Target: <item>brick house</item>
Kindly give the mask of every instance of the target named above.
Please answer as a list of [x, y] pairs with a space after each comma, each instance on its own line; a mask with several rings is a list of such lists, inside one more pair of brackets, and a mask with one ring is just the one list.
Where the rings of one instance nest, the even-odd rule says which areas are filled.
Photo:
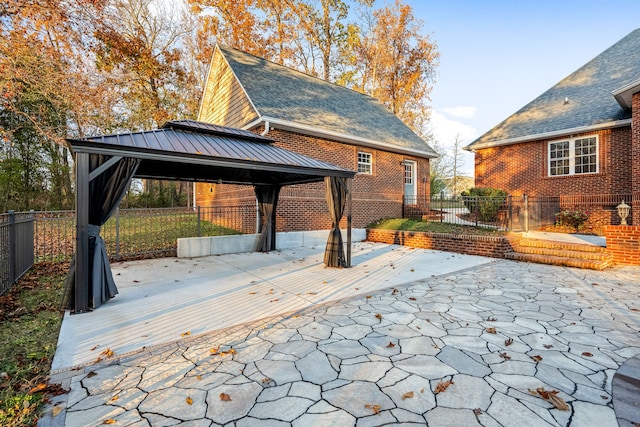
[[582, 205], [597, 204], [599, 220], [604, 225], [619, 222], [614, 208], [623, 199], [632, 206], [633, 224], [640, 224], [640, 57], [640, 29], [632, 32], [464, 148], [475, 153], [475, 187], [500, 188], [513, 195], [558, 196], [561, 205], [570, 200], [579, 201]]
[[[400, 217], [408, 205], [419, 211], [428, 209], [429, 191], [429, 159], [439, 156], [431, 147], [384, 107], [382, 103], [364, 94], [336, 85], [232, 48], [216, 46], [208, 74], [198, 117], [198, 121], [254, 131], [275, 140], [274, 145], [358, 172], [353, 182], [353, 227], [361, 227], [382, 217]], [[282, 188], [276, 214], [279, 232], [331, 228], [322, 183], [289, 186]], [[194, 192], [195, 202], [200, 206], [230, 206], [255, 205], [255, 193], [250, 186], [198, 183]]]

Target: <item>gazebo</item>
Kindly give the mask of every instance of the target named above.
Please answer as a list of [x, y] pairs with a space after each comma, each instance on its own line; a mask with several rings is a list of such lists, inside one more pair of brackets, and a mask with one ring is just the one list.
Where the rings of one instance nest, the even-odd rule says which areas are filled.
[[[276, 250], [276, 209], [281, 186], [325, 181], [327, 202], [332, 223], [324, 258], [325, 265], [332, 267], [351, 267], [351, 185], [355, 172], [332, 165], [273, 145], [274, 140], [249, 131], [189, 120], [168, 121], [162, 128], [155, 130], [67, 140], [75, 155], [76, 177], [76, 253], [67, 280], [68, 298], [67, 308], [76, 314], [93, 310], [117, 294], [100, 228], [114, 212], [125, 193], [132, 178], [144, 178], [254, 185], [261, 222], [259, 251]], [[347, 218], [347, 247], [345, 252], [339, 225], [346, 208]]]

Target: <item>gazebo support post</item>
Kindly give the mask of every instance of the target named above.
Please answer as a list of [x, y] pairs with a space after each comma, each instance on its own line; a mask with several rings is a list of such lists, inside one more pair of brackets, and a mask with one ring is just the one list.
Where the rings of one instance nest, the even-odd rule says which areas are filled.
[[347, 237], [346, 260], [346, 267], [349, 268], [351, 267], [352, 238], [352, 186], [353, 178], [346, 178], [347, 188], [347, 198], [348, 196], [347, 205]]
[[76, 154], [76, 241], [75, 284], [75, 304], [74, 314], [89, 312], [89, 297], [88, 293], [89, 283], [89, 238], [88, 234], [89, 212], [89, 154], [80, 152]]

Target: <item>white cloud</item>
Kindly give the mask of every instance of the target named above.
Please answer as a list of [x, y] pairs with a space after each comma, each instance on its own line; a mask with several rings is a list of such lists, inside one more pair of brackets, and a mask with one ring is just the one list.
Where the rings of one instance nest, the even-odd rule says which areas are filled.
[[477, 136], [477, 130], [473, 127], [460, 121], [449, 119], [445, 115], [434, 109], [431, 113], [430, 120], [433, 135], [440, 144], [445, 147], [450, 146], [455, 140], [456, 136], [459, 136], [465, 145], [471, 142]]
[[454, 107], [447, 107], [442, 109], [442, 111], [454, 117], [470, 119], [475, 117], [476, 112], [478, 108], [471, 106], [458, 106]]

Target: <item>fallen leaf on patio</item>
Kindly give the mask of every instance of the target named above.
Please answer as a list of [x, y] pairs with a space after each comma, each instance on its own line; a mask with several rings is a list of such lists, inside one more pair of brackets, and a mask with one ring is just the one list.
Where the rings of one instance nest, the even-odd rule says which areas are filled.
[[326, 280], [321, 283], [323, 284], [327, 284], [328, 282]]
[[451, 381], [441, 381], [436, 385], [435, 392], [437, 394], [447, 391], [446, 390], [450, 385], [455, 384]]
[[375, 317], [380, 320], [382, 319], [382, 315], [378, 313], [374, 315], [376, 316]]
[[414, 272], [415, 270], [413, 268], [409, 271]]
[[[45, 383], [41, 383], [37, 385], [29, 390], [27, 394], [32, 394], [41, 391], [46, 388], [46, 384]], [[25, 402], [28, 402], [26, 399]]]
[[91, 351], [95, 351], [99, 346], [100, 345], [96, 345], [89, 350]]
[[416, 301], [416, 298], [414, 297], [409, 297], [409, 300]]
[[486, 321], [493, 322], [497, 321], [497, 319], [492, 317], [488, 317], [486, 320]]
[[398, 292], [398, 290], [394, 288], [391, 294], [394, 295], [396, 295]]
[[473, 414], [477, 416], [482, 414], [483, 412], [480, 408], [476, 408], [474, 409], [473, 410]]
[[640, 308], [631, 308], [630, 310], [632, 311], [639, 312], [640, 312]]
[[189, 331], [187, 331], [181, 334], [182, 337], [186, 336], [191, 335], [191, 332]]
[[252, 295], [256, 295], [256, 292], [251, 292], [248, 294]]
[[91, 378], [97, 375], [98, 374], [94, 371], [90, 371], [86, 376], [86, 378]]
[[118, 400], [119, 398], [119, 396], [117, 395], [113, 396], [109, 401], [110, 402], [114, 402]]
[[276, 302], [280, 300], [276, 298], [277, 299], [270, 300], [270, 302]]
[[408, 399], [409, 398], [413, 398], [414, 396], [414, 392], [412, 391], [411, 391], [404, 393], [402, 396], [402, 400]]
[[509, 346], [513, 343], [513, 339], [511, 338], [507, 338], [509, 339], [505, 340], [505, 346]]
[[425, 390], [423, 387], [420, 391], [420, 393], [424, 393], [425, 391]]
[[54, 406], [52, 412], [52, 416], [55, 417], [61, 413], [62, 409], [62, 407], [60, 406]]
[[103, 424], [112, 425], [110, 424], [115, 424], [116, 422], [116, 420], [112, 419], [107, 419], [103, 421]]
[[545, 344], [543, 345], [545, 349], [549, 349], [553, 347], [553, 345], [549, 344]]
[[235, 349], [231, 348], [230, 349], [226, 351], [222, 351], [220, 354], [223, 356], [230, 355], [228, 354], [234, 355], [232, 354], [237, 354], [237, 351]]
[[366, 298], [367, 299], [369, 299], [373, 297], [371, 295], [367, 295]]
[[497, 333], [496, 328], [492, 327], [488, 328], [485, 329], [486, 332], [491, 334], [495, 334]]
[[317, 292], [308, 292], [308, 295], [317, 295]]
[[604, 400], [608, 400], [609, 397], [605, 395], [600, 395], [600, 397]]
[[500, 357], [506, 360], [511, 360], [511, 358], [505, 351], [504, 353], [500, 353]]
[[133, 280], [133, 283], [139, 283], [139, 281], [137, 280]]
[[374, 413], [374, 414], [378, 414], [379, 413], [381, 409], [381, 405], [377, 404], [365, 404], [365, 408], [371, 409]]
[[111, 349], [108, 349], [99, 354], [105, 355], [107, 357], [111, 357], [115, 354], [114, 353]]
[[542, 356], [538, 355], [533, 355], [535, 356], [530, 356], [531, 359], [537, 362], [539, 362], [543, 360]]
[[202, 380], [202, 376], [201, 375], [197, 375], [196, 378], [198, 380]]
[[230, 401], [232, 400], [229, 394], [225, 393], [220, 393], [219, 398], [223, 401]]
[[593, 354], [589, 352], [586, 352], [586, 351], [582, 353], [582, 356], [589, 357], [593, 357]]
[[211, 348], [210, 351], [211, 354], [214, 355], [218, 354], [219, 350], [219, 347], [214, 347], [216, 348]]
[[558, 410], [568, 411], [570, 408], [566, 402], [562, 398], [556, 395], [559, 393], [557, 390], [552, 390], [548, 391], [541, 387], [534, 390], [528, 389], [529, 392], [534, 395], [538, 395], [545, 400], [546, 400], [553, 404]]
[[272, 378], [266, 377], [261, 380], [261, 381], [263, 384], [267, 384], [272, 382], [274, 380], [270, 379]]
[[385, 347], [389, 348], [392, 348], [396, 346], [393, 342], [389, 342], [389, 344]]
[[193, 399], [191, 397], [187, 397], [186, 400], [185, 400], [188, 405], [192, 405], [193, 403]]

